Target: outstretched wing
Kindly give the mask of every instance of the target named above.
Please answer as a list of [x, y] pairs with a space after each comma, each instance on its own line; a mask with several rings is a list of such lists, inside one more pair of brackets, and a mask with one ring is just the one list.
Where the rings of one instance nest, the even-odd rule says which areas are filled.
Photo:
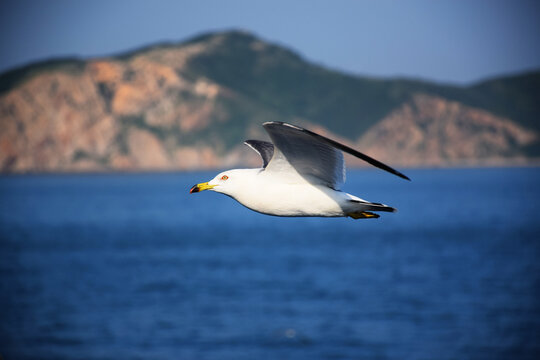
[[246, 140], [244, 143], [259, 154], [261, 156], [263, 163], [263, 167], [265, 169], [273, 155], [274, 151], [274, 145], [269, 142], [257, 140]]
[[345, 165], [342, 152], [337, 149], [328, 143], [312, 135], [304, 129], [289, 124], [278, 122], [268, 122], [263, 124], [264, 128], [268, 133], [274, 145], [274, 154], [265, 171], [274, 172], [278, 172], [283, 176], [287, 175], [292, 176], [299, 175], [311, 182], [316, 182], [334, 188], [339, 184], [345, 182]]
[[287, 167], [292, 168], [301, 176], [315, 179], [335, 189], [336, 185], [345, 181], [345, 168], [342, 151], [349, 153], [379, 168], [405, 179], [410, 180], [407, 176], [392, 168], [366, 155], [333, 140], [300, 127], [280, 122], [269, 122], [262, 124], [275, 145], [274, 154], [265, 171], [284, 171]]

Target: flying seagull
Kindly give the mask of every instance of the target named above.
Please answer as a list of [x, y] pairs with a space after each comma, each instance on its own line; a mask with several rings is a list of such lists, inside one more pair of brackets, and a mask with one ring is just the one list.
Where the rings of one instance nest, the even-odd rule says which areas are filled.
[[249, 209], [268, 215], [295, 217], [350, 217], [354, 219], [380, 217], [372, 211], [395, 212], [394, 208], [383, 204], [370, 202], [339, 190], [337, 186], [345, 181], [345, 167], [343, 152], [351, 154], [379, 168], [410, 181], [406, 175], [372, 158], [336, 141], [297, 126], [281, 122], [267, 122], [262, 125], [271, 138], [272, 143], [258, 140], [248, 140], [244, 142], [261, 156], [263, 163], [262, 168], [252, 169], [236, 169], [223, 172], [208, 182], [197, 184], [191, 188], [190, 193], [210, 190], [230, 196]]

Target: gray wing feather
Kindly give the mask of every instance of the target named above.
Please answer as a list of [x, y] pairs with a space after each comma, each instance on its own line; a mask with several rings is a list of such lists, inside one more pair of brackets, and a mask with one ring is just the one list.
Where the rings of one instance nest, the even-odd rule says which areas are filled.
[[374, 166], [381, 169], [393, 174], [397, 176], [410, 181], [410, 178], [400, 172], [381, 162], [373, 158], [345, 145], [328, 138], [305, 129], [303, 131], [331, 145], [340, 150], [348, 153], [356, 157], [361, 159]]
[[278, 122], [269, 122], [262, 124], [268, 133], [275, 147], [273, 156], [265, 171], [279, 171], [284, 173], [292, 167], [301, 176], [310, 181], [321, 183], [333, 188], [337, 185], [345, 181], [345, 165], [342, 152], [327, 142], [312, 135], [304, 129], [289, 124]]
[[261, 156], [263, 163], [263, 168], [266, 168], [274, 153], [274, 145], [269, 142], [258, 140], [246, 140], [244, 143], [259, 154]]
[[276, 121], [262, 124], [274, 143], [276, 150], [267, 168], [278, 170], [289, 164], [302, 176], [308, 175], [319, 179], [332, 187], [345, 181], [345, 164], [343, 160], [343, 151], [355, 156], [374, 166], [407, 180], [411, 180], [407, 176], [385, 164], [341, 143], [300, 127]]

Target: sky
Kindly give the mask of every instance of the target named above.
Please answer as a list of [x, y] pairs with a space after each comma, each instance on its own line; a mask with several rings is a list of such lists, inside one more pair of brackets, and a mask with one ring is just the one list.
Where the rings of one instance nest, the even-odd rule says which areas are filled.
[[249, 31], [265, 40], [291, 48], [308, 60], [330, 68], [358, 75], [378, 77], [400, 76], [456, 84], [469, 84], [486, 78], [540, 69], [540, 1], [500, 0], [473, 0], [347, 1], [343, 0], [325, 1], [248, 1], [231, 0], [165, 1], [138, 1], [16, 0], [1, 0], [0, 5], [0, 72], [40, 60], [67, 56], [92, 57], [114, 54], [162, 41], [181, 41], [203, 32], [236, 29]]

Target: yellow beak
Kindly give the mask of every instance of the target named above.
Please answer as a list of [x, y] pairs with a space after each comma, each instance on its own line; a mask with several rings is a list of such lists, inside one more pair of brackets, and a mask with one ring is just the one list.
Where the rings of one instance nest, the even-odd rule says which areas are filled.
[[209, 182], [204, 182], [206, 183], [202, 183], [194, 185], [190, 190], [190, 193], [196, 193], [204, 190], [208, 190], [213, 188], [217, 185], [211, 185], [207, 183]]

